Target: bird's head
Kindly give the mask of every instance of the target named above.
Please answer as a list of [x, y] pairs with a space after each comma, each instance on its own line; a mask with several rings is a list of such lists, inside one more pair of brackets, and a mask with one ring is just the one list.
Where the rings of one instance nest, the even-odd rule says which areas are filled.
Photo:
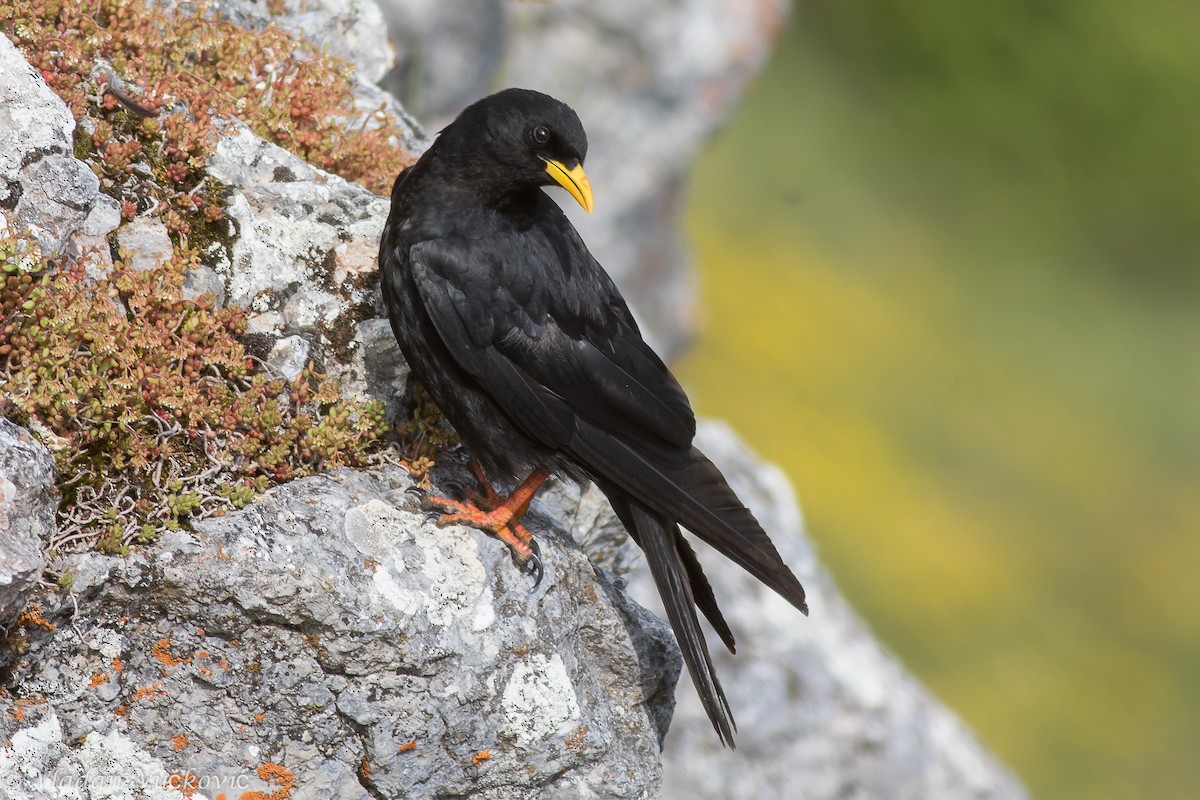
[[591, 187], [582, 165], [587, 149], [587, 137], [578, 116], [569, 106], [545, 94], [525, 89], [507, 89], [478, 101], [468, 108], [440, 134], [437, 147], [463, 164], [463, 172], [475, 180], [493, 182], [516, 189], [557, 184], [566, 189], [587, 212], [591, 213], [594, 205]]

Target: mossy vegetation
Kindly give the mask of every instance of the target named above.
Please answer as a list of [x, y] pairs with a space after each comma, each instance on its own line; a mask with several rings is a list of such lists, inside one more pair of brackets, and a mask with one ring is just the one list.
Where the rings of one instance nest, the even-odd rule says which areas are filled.
[[[105, 188], [112, 193], [140, 170], [134, 168], [139, 161], [152, 168], [157, 189], [175, 193], [165, 197], [149, 195], [186, 213], [196, 203], [191, 190], [203, 177], [203, 164], [215, 140], [214, 121], [236, 116], [258, 134], [314, 164], [381, 193], [410, 158], [400, 145], [402, 129], [382, 108], [364, 117], [355, 108], [353, 66], [269, 24], [255, 32], [221, 19], [201, 4], [169, 11], [145, 0], [100, 0], [91, 4], [64, 0], [17, 0], [0, 7], [0, 27], [69, 107], [83, 130], [93, 137], [96, 157], [88, 160], [111, 184]], [[141, 190], [127, 198], [136, 204], [150, 200]], [[180, 189], [194, 199], [179, 198]]]
[[[181, 290], [187, 271], [203, 264], [209, 244], [229, 238], [224, 206], [227, 189], [204, 171], [223, 119], [237, 117], [260, 135], [323, 168], [380, 193], [410, 157], [400, 145], [402, 130], [382, 109], [364, 116], [355, 109], [353, 67], [270, 25], [251, 32], [226, 21], [201, 4], [168, 11], [143, 0], [101, 0], [87, 4], [58, 0], [18, 0], [0, 6], [0, 30], [11, 39], [70, 109], [77, 123], [73, 152], [99, 176], [102, 191], [120, 202], [122, 223], [141, 215], [159, 218], [172, 236], [172, 259], [149, 272], [129, 270], [122, 254], [90, 253], [73, 262], [56, 263], [44, 257], [31, 237], [0, 220], [0, 412], [33, 430], [54, 452], [63, 499], [54, 547], [58, 552], [93, 547], [115, 554], [189, 521], [240, 507], [271, 485], [328, 468], [366, 465], [382, 448], [389, 428], [381, 404], [343, 399], [337, 386], [310, 367], [291, 383], [266, 375], [239, 339], [247, 323], [244, 309], [216, 308], [211, 296], [188, 299]], [[434, 422], [417, 417], [407, 446], [418, 470], [444, 439], [422, 432]], [[115, 253], [116, 231], [107, 242]]]
[[238, 339], [245, 326], [245, 312], [238, 307], [213, 308], [207, 297], [186, 300], [181, 292], [185, 266], [197, 256], [182, 248], [171, 262], [149, 271], [131, 271], [119, 259], [105, 278], [90, 279], [85, 263], [54, 266], [41, 256], [33, 240], [8, 232], [0, 233], [0, 320], [0, 374], [5, 414], [38, 433], [55, 455], [63, 501], [56, 548], [92, 545], [117, 554], [133, 543], [148, 541], [164, 528], [240, 506], [271, 485], [326, 468], [363, 465], [379, 447], [388, 429], [381, 403], [343, 400], [336, 385], [309, 368], [290, 384], [262, 373]]

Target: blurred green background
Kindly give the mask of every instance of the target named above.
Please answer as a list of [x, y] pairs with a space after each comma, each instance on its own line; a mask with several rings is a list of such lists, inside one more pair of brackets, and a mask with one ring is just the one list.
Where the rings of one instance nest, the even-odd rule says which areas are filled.
[[784, 466], [795, 481], [814, 538], [840, 584], [884, 640], [1043, 798], [1196, 798], [1200, 793], [1200, 275], [1200, 4], [1162, 0], [1140, 5], [1107, 0], [965, 4], [951, 0], [800, 0], [772, 64], [695, 175], [689, 221], [705, 282], [703, 333], [680, 370], [701, 414], [729, 418], [761, 453]]

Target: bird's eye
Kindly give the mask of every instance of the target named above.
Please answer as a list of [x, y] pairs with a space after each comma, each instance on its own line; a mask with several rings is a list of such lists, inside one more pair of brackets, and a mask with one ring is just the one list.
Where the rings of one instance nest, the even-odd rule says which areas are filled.
[[536, 144], [543, 145], [547, 143], [550, 139], [551, 135], [549, 128], [543, 125], [541, 125], [534, 128], [531, 135], [533, 140]]

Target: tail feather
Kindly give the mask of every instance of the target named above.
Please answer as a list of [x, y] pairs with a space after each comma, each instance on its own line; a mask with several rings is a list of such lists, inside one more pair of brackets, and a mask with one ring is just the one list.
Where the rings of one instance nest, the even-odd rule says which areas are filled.
[[626, 498], [625, 504], [638, 541], [644, 552], [653, 578], [663, 600], [668, 619], [675, 633], [686, 665], [706, 711], [723, 744], [733, 748], [736, 725], [724, 692], [714, 670], [709, 651], [695, 611], [695, 599], [688, 569], [678, 547], [681, 538], [670, 531], [674, 526], [632, 498]]
[[742, 504], [717, 468], [694, 446], [686, 457], [665, 461], [607, 434], [578, 417], [568, 449], [587, 466], [633, 538], [643, 550], [687, 666], [709, 719], [724, 744], [733, 748], [734, 720], [717, 676], [695, 610], [699, 607], [732, 653], [734, 638], [718, 607], [713, 591], [679, 526], [684, 525], [806, 614], [805, 592], [751, 512]]
[[[673, 539], [681, 561], [686, 571], [694, 602], [712, 626], [730, 653], [736, 653], [734, 636], [719, 608], [713, 591], [691, 546], [676, 524], [670, 523], [665, 526]], [[616, 513], [635, 542], [644, 549], [639, 531], [634, 522], [626, 492], [601, 479], [598, 484], [610, 501]]]
[[702, 538], [806, 614], [808, 610], [802, 585], [783, 561], [778, 552], [751, 512], [741, 503], [720, 472], [699, 450], [692, 448], [690, 460], [681, 465], [656, 465], [622, 442], [577, 419], [577, 432], [570, 445], [596, 472], [667, 519], [676, 521]]
[[669, 527], [673, 535], [680, 558], [686, 570], [696, 604], [712, 626], [730, 653], [736, 653], [735, 640], [732, 632], [720, 611], [713, 591], [691, 546], [680, 530], [677, 524], [672, 523]]

